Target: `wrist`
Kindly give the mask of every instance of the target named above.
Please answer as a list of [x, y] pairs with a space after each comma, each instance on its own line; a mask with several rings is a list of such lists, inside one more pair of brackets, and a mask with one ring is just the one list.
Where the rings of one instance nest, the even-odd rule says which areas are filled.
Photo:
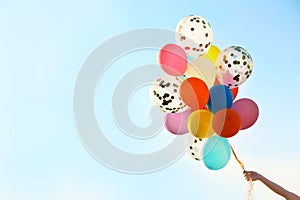
[[258, 180], [262, 181], [264, 177], [260, 174], [258, 172], [257, 175], [257, 180]]

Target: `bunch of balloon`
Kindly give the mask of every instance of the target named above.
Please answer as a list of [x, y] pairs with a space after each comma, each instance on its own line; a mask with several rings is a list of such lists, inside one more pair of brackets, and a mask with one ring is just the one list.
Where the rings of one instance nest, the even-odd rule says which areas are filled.
[[245, 98], [234, 101], [238, 94], [239, 88], [251, 76], [253, 64], [251, 56], [244, 48], [237, 46], [230, 46], [222, 51], [215, 45], [213, 45], [213, 33], [210, 23], [202, 17], [198, 16], [186, 16], [178, 24], [176, 30], [176, 44], [167, 44], [161, 48], [158, 54], [158, 61], [161, 68], [167, 75], [159, 77], [152, 83], [150, 90], [150, 96], [152, 103], [166, 113], [165, 120], [165, 128], [171, 133], [177, 135], [188, 134], [192, 134], [194, 137], [193, 143], [189, 146], [188, 153], [196, 160], [202, 160], [207, 168], [213, 170], [217, 170], [223, 168], [228, 163], [231, 153], [228, 139], [234, 136], [240, 131], [248, 128], [255, 124], [258, 118], [259, 112], [258, 106], [253, 100]]

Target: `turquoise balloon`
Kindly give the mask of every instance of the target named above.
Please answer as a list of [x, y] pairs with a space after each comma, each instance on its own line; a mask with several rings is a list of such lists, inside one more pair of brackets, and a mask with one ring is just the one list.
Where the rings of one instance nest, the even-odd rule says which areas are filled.
[[[186, 78], [187, 80], [187, 78], [186, 74], [184, 74], [180, 76], [177, 77], [181, 80], [184, 81]], [[188, 63], [190, 63], [193, 59], [194, 61], [194, 58], [190, 56], [186, 57], [188, 58]]]
[[194, 58], [190, 56], [186, 57], [188, 58], [188, 63], [190, 63], [193, 59], [194, 61]]
[[217, 135], [210, 137], [204, 145], [203, 150], [203, 160], [206, 167], [211, 170], [218, 170], [226, 166], [230, 158], [231, 154], [230, 144], [226, 138], [223, 138]]

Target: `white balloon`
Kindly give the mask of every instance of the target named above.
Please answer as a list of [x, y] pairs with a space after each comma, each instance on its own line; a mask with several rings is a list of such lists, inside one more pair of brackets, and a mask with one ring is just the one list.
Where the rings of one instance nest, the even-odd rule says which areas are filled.
[[203, 140], [196, 137], [194, 137], [193, 140], [188, 149], [188, 154], [194, 159], [198, 161], [202, 160], [203, 156], [203, 150], [204, 142]]
[[215, 66], [210, 60], [200, 57], [202, 58], [197, 58], [193, 60], [190, 62], [186, 71], [187, 78], [194, 77], [198, 78], [204, 81], [208, 87], [209, 88], [211, 88], [214, 84], [217, 75], [217, 71]]
[[152, 84], [150, 88], [150, 98], [152, 102], [155, 106], [159, 106], [162, 111], [169, 113], [175, 113], [184, 111], [189, 109], [189, 108], [182, 100], [180, 96], [180, 88], [181, 82], [177, 77], [167, 76], [164, 76], [157, 78]]
[[182, 19], [178, 24], [176, 30], [177, 33], [176, 38], [177, 44], [183, 48], [190, 57], [196, 58], [207, 53], [211, 45], [212, 45], [213, 35], [212, 29], [208, 21], [202, 17], [191, 15], [193, 16], [188, 16]]
[[230, 88], [234, 88], [239, 86], [245, 82], [250, 76], [252, 72], [253, 67], [253, 63], [252, 59], [250, 55], [244, 48], [237, 46], [231, 46], [222, 51], [219, 55], [216, 61], [216, 65], [218, 73], [218, 78], [221, 83], [230, 87]]

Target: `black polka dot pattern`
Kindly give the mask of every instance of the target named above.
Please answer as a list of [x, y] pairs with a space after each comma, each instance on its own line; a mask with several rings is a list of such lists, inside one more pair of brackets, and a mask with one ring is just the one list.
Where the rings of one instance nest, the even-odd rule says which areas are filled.
[[164, 112], [173, 113], [181, 112], [187, 110], [188, 108], [183, 102], [180, 97], [179, 91], [180, 85], [181, 83], [179, 79], [175, 77], [174, 77], [165, 76], [158, 79], [152, 84], [150, 89], [151, 91], [151, 99], [153, 103], [161, 108]]
[[252, 72], [252, 59], [250, 55], [246, 50], [241, 47], [236, 46], [232, 46], [227, 48], [223, 51], [220, 54], [216, 62], [217, 68], [220, 74], [221, 79], [227, 81], [223, 83], [227, 85], [231, 88], [237, 87], [246, 81], [250, 76]]
[[188, 154], [195, 160], [200, 161], [202, 157], [202, 151], [204, 143], [203, 144], [202, 140], [196, 137], [194, 137], [194, 138], [191, 145], [189, 146], [188, 150]]
[[212, 30], [208, 22], [203, 18], [199, 16], [189, 16], [181, 20], [177, 27], [177, 31], [179, 35], [177, 39], [178, 44], [186, 51], [188, 55], [193, 57], [195, 58], [207, 53], [212, 43], [213, 33], [212, 35]]

